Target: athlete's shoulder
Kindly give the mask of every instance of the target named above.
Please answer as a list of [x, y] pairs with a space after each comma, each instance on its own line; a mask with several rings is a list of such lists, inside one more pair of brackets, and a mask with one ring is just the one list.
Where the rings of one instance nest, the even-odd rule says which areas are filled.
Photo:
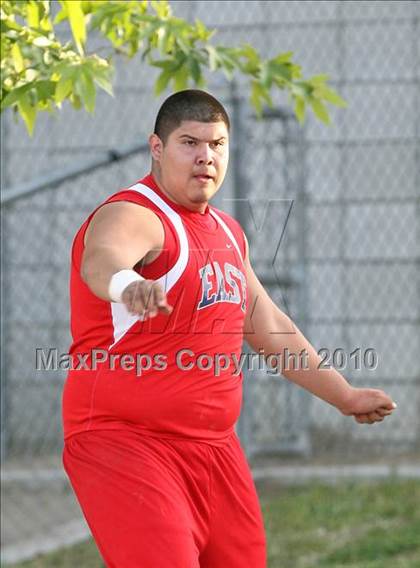
[[121, 200], [138, 201], [144, 200], [146, 196], [144, 194], [140, 189], [145, 186], [154, 189], [148, 185], [150, 184], [145, 183], [147, 180], [147, 178], [143, 178], [126, 187], [122, 187], [108, 197], [105, 201], [107, 203]]

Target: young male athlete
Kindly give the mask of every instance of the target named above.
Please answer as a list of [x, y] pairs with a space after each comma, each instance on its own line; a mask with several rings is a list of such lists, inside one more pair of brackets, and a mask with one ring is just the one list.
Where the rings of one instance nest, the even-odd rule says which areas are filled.
[[307, 367], [283, 372], [287, 378], [364, 424], [383, 420], [395, 408], [391, 399], [381, 390], [352, 388], [336, 370], [319, 370], [319, 355], [292, 322], [271, 300], [251, 268], [245, 235], [235, 219], [208, 204], [223, 182], [228, 164], [229, 120], [224, 108], [214, 97], [200, 90], [186, 90], [170, 96], [161, 106], [150, 142], [152, 172], [140, 181], [110, 197], [93, 212], [79, 230], [73, 243], [71, 273], [71, 323], [73, 338], [71, 353], [77, 362], [69, 373], [62, 398], [65, 440], [63, 463], [98, 547], [109, 568], [265, 568], [266, 550], [263, 521], [252, 477], [234, 428], [241, 409], [242, 375], [236, 372], [234, 362], [240, 358], [244, 331], [252, 349], [270, 354], [288, 349], [290, 353], [307, 352]]

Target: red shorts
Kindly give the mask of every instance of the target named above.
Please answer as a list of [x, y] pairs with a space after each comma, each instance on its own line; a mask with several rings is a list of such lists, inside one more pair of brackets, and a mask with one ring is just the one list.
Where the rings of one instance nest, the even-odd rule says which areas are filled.
[[236, 434], [232, 434], [225, 445], [220, 447], [183, 439], [157, 439], [130, 431], [104, 430], [77, 434], [66, 440], [63, 455], [63, 464], [101, 554], [109, 568], [266, 568], [266, 549], [264, 525], [258, 498], [247, 461]]

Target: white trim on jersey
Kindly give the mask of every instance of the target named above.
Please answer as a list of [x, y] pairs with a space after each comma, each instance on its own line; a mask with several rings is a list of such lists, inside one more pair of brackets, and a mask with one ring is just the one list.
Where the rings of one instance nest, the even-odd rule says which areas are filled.
[[236, 240], [232, 232], [225, 222], [223, 220], [215, 211], [210, 208], [210, 212], [213, 216], [219, 223], [226, 233], [235, 247], [242, 261], [244, 261], [244, 259], [242, 253]]
[[114, 342], [110, 345], [109, 350], [116, 345], [116, 344], [140, 318], [129, 313], [125, 305], [121, 303], [117, 303], [111, 302], [111, 307], [113, 324], [114, 332]]
[[[189, 248], [187, 235], [180, 215], [173, 210], [154, 190], [143, 184], [139, 183], [128, 188], [145, 196], [159, 208], [169, 219], [172, 223], [177, 233], [180, 246], [180, 254], [174, 266], [165, 274], [157, 280], [162, 286], [166, 294], [170, 291], [182, 275], [187, 265], [189, 256]], [[111, 302], [111, 304], [114, 333], [114, 341], [109, 349], [115, 346], [129, 330], [135, 324], [143, 318], [132, 315], [128, 312], [124, 304]]]

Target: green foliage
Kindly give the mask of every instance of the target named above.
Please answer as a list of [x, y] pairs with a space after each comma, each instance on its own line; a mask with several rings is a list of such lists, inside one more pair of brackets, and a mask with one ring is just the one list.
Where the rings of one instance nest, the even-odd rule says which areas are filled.
[[[308, 105], [321, 121], [329, 123], [328, 105], [345, 106], [343, 99], [327, 84], [328, 78], [325, 74], [303, 80], [300, 66], [291, 61], [293, 54], [289, 52], [264, 60], [251, 45], [232, 47], [211, 44], [215, 32], [198, 20], [193, 23], [174, 17], [168, 1], [84, 0], [60, 0], [60, 11], [53, 20], [50, 0], [1, 0], [1, 112], [7, 107], [13, 107], [25, 122], [28, 132], [32, 134], [38, 111], [52, 110], [61, 107], [66, 99], [76, 108], [84, 107], [89, 112], [94, 112], [97, 87], [112, 95], [112, 55], [123, 54], [130, 58], [139, 52], [145, 64], [157, 67], [160, 71], [155, 84], [155, 95], [167, 89], [180, 90], [192, 85], [205, 88], [204, 69], [223, 73], [230, 80], [237, 72], [249, 78], [250, 100], [259, 115], [265, 104], [272, 105], [272, 90], [279, 89], [287, 91], [299, 122], [303, 122]], [[89, 52], [88, 45], [92, 32], [101, 36], [107, 43], [109, 53], [106, 58]], [[62, 25], [71, 30], [72, 39], [65, 43], [59, 40], [55, 30]]]

